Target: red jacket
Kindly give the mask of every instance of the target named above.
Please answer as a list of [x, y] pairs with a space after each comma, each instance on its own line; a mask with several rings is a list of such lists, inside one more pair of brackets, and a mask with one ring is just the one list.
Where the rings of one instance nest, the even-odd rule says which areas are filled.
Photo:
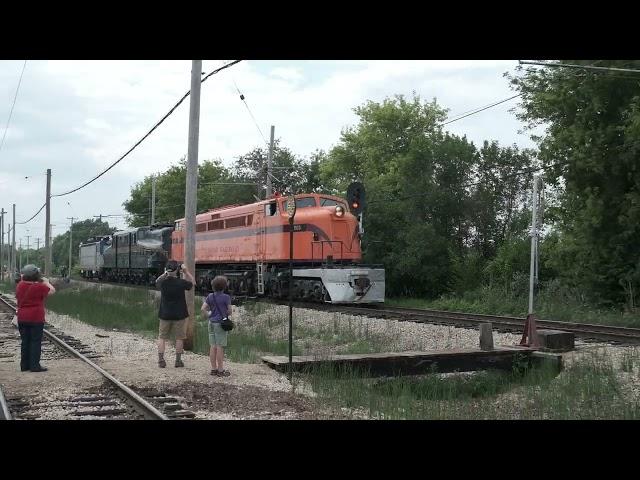
[[45, 323], [45, 315], [44, 302], [49, 292], [49, 287], [40, 282], [32, 282], [21, 280], [16, 287], [16, 297], [18, 306], [17, 313], [18, 321], [26, 323]]

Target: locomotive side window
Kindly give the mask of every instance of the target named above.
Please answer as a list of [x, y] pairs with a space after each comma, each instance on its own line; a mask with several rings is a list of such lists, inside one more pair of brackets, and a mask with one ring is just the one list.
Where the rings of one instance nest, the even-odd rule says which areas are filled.
[[265, 216], [275, 216], [277, 212], [277, 204], [276, 202], [272, 202], [266, 205], [265, 206]]
[[230, 218], [225, 221], [225, 228], [244, 227], [245, 223], [246, 217], [243, 216], [241, 217]]
[[247, 220], [246, 225], [248, 226], [252, 225], [253, 221], [253, 214], [247, 216]]
[[313, 197], [306, 197], [302, 198], [297, 198], [296, 201], [296, 208], [299, 209], [299, 208], [314, 207], [316, 206], [315, 198]]
[[208, 230], [218, 230], [224, 228], [224, 221], [222, 220], [218, 220], [220, 221], [212, 221], [208, 222]]
[[175, 231], [181, 231], [183, 229], [182, 224], [181, 222], [175, 222]]

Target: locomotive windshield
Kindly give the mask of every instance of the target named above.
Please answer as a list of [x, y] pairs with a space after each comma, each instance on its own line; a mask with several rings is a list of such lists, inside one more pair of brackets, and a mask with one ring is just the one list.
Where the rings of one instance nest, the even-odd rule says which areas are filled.
[[346, 205], [342, 202], [333, 199], [321, 197], [320, 200], [320, 206], [322, 207], [337, 206], [339, 205], [346, 209]]
[[313, 197], [304, 197], [302, 198], [296, 198], [296, 207], [297, 209], [309, 207], [315, 207], [316, 205], [315, 198]]

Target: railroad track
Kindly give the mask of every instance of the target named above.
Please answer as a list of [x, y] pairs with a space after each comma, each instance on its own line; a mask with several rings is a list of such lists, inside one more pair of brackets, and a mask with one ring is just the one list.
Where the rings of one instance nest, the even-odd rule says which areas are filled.
[[[503, 332], [519, 333], [523, 331], [525, 319], [520, 317], [502, 316], [446, 311], [384, 306], [347, 306], [294, 301], [293, 305], [299, 308], [303, 308], [341, 312], [372, 317], [387, 318], [403, 321], [460, 326], [477, 328], [479, 324], [491, 322], [496, 330]], [[550, 329], [571, 332], [578, 338], [588, 341], [601, 341], [624, 344], [640, 344], [640, 328], [635, 328], [539, 319], [535, 319], [539, 329]], [[250, 299], [263, 302], [287, 305], [287, 300], [263, 299]], [[147, 288], [138, 286], [121, 284], [113, 284], [136, 288]]]
[[[59, 400], [45, 401], [32, 398], [5, 398], [0, 388], [0, 418], [9, 419], [13, 418], [28, 419], [40, 418], [42, 409], [58, 407], [70, 412], [70, 416], [81, 418], [144, 419], [165, 420], [172, 418], [192, 418], [196, 415], [183, 408], [177, 399], [157, 392], [148, 395], [144, 398], [91, 360], [99, 357], [84, 344], [47, 325], [44, 331], [43, 342], [43, 358], [60, 358], [60, 351], [64, 356], [78, 359], [98, 372], [106, 381], [102, 387], [89, 392], [81, 392]], [[6, 318], [15, 312], [15, 306], [0, 294], [0, 313], [4, 313], [5, 320], [3, 326], [5, 331], [8, 323]], [[18, 349], [17, 342], [10, 342], [9, 335], [5, 334], [1, 338], [0, 347], [9, 342], [9, 348], [13, 350]], [[52, 346], [58, 350], [58, 356], [51, 357]], [[9, 353], [3, 352], [4, 357], [13, 356]], [[154, 404], [166, 412], [166, 414], [159, 410]]]
[[[444, 324], [460, 326], [477, 327], [483, 323], [492, 323], [494, 328], [500, 331], [521, 333], [523, 331], [525, 319], [517, 317], [476, 314], [459, 312], [396, 307], [343, 307], [338, 310], [344, 312], [377, 317], [392, 318], [402, 321], [409, 321], [423, 323]], [[593, 324], [536, 319], [538, 329], [545, 329], [560, 330], [574, 333], [576, 337], [590, 341], [602, 341], [626, 344], [640, 344], [640, 329], [634, 328]]]
[[[502, 316], [413, 308], [395, 307], [375, 305], [339, 305], [294, 301], [293, 305], [298, 308], [303, 308], [337, 312], [370, 317], [394, 319], [400, 321], [405, 321], [476, 328], [483, 323], [492, 323], [494, 329], [501, 332], [516, 333], [523, 333], [525, 319], [520, 317]], [[576, 337], [588, 341], [601, 341], [622, 344], [640, 344], [640, 328], [636, 328], [536, 319], [538, 329], [560, 330], [574, 333]], [[288, 305], [287, 300], [257, 299], [261, 302]]]

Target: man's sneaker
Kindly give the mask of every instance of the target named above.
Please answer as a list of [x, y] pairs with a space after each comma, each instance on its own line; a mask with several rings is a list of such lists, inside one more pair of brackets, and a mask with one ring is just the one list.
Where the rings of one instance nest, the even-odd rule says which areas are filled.
[[214, 369], [212, 369], [210, 373], [210, 375], [214, 376], [218, 376], [218, 371]]
[[161, 368], [165, 368], [166, 366], [166, 361], [163, 359], [162, 359], [158, 361], [158, 366]]
[[40, 366], [38, 366], [29, 370], [32, 372], [44, 372], [48, 370], [46, 367]]
[[177, 368], [181, 367], [184, 367], [184, 362], [183, 364], [182, 360], [176, 360], [175, 363], [175, 367]]
[[230, 372], [226, 370], [221, 370], [223, 371], [217, 371], [217, 375], [221, 377], [226, 377], [230, 376]]

